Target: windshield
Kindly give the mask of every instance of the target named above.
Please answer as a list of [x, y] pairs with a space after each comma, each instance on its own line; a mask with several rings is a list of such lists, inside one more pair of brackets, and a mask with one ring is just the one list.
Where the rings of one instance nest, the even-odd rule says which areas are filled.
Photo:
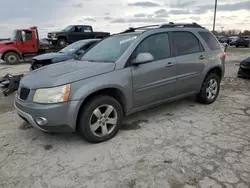
[[82, 47], [87, 43], [86, 41], [82, 42], [84, 41], [79, 41], [74, 43], [73, 43], [59, 51], [61, 53], [68, 53], [72, 54], [74, 52], [78, 50]]
[[14, 30], [10, 39], [12, 41], [17, 41], [18, 37], [18, 32], [19, 34], [18, 30]]
[[118, 60], [132, 43], [137, 37], [138, 35], [138, 33], [129, 33], [131, 34], [116, 35], [109, 37], [103, 40], [96, 45], [88, 51], [86, 52], [82, 58], [82, 60], [88, 61], [101, 62], [114, 62]]
[[71, 30], [73, 26], [69, 25], [71, 26], [68, 26], [61, 31], [70, 31]]

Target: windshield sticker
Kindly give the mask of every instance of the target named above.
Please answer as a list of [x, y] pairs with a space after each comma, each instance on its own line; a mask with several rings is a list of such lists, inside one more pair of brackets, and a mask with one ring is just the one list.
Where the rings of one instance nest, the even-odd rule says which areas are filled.
[[120, 41], [120, 45], [121, 44], [128, 42], [129, 42], [136, 39], [138, 37], [136, 36], [133, 37]]

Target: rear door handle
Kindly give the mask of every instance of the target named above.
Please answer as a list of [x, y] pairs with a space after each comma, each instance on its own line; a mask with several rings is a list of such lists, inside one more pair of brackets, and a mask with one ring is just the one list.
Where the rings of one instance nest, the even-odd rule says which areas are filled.
[[198, 58], [201, 60], [205, 59], [206, 57], [203, 55], [202, 55]]
[[174, 66], [174, 63], [173, 62], [169, 62], [164, 66], [166, 67], [170, 67]]

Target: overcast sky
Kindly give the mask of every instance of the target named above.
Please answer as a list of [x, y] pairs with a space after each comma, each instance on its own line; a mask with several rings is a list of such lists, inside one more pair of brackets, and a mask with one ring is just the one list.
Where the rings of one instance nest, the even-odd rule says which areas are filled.
[[[214, 0], [140, 0], [55, 0], [8, 0], [1, 2], [0, 11], [0, 38], [9, 37], [14, 29], [19, 28], [27, 28], [31, 26], [38, 26], [39, 32], [42, 37], [46, 37], [46, 32], [60, 30], [71, 24], [89, 24], [93, 26], [95, 31], [101, 31], [118, 32], [125, 29], [130, 26], [135, 26], [149, 24], [155, 24], [167, 22], [196, 22], [206, 27], [211, 30], [213, 19]], [[218, 0], [218, 9], [216, 30], [226, 29], [250, 29], [250, 0]]]

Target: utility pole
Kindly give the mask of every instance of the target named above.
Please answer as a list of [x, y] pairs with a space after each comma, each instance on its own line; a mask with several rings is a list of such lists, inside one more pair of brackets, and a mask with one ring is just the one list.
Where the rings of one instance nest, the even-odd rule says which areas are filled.
[[215, 31], [215, 25], [216, 19], [217, 5], [217, 0], [215, 0], [215, 4], [214, 15], [213, 30], [214, 33]]

